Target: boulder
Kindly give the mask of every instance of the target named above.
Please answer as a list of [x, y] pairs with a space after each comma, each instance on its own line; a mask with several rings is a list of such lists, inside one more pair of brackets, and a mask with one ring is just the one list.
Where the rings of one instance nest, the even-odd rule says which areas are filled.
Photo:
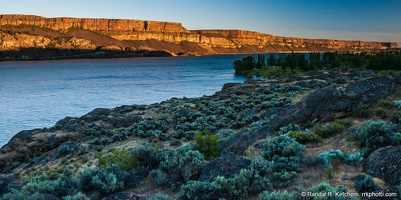
[[57, 150], [53, 153], [52, 160], [54, 160], [67, 155], [75, 152], [75, 148], [78, 146], [75, 143], [71, 142], [66, 142], [62, 144], [56, 149]]
[[219, 149], [222, 154], [226, 154], [232, 152], [237, 155], [242, 155], [245, 150], [256, 141], [259, 140], [266, 138], [267, 135], [272, 135], [275, 133], [274, 132], [269, 125], [265, 125], [260, 128], [249, 131], [246, 131], [240, 132], [236, 134], [229, 139], [225, 141], [220, 142], [219, 147]]
[[207, 181], [212, 182], [218, 176], [222, 176], [226, 178], [228, 178], [234, 176], [239, 173], [241, 169], [245, 168], [250, 165], [251, 161], [240, 156], [235, 155], [234, 153], [230, 152], [231, 153], [224, 154], [216, 158], [215, 158], [206, 165], [202, 171], [199, 180], [202, 181]]
[[383, 180], [388, 184], [393, 185], [397, 185], [401, 183], [401, 146], [396, 146], [394, 147], [390, 146], [388, 147], [384, 147], [377, 150], [370, 154], [363, 164], [365, 172], [379, 178]]

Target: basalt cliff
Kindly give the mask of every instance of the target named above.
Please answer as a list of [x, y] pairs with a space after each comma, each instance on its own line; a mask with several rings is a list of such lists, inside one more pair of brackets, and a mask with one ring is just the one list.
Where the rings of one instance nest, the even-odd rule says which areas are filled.
[[257, 53], [299, 51], [365, 51], [386, 49], [398, 47], [397, 43], [322, 39], [310, 39], [275, 36], [268, 34], [244, 30], [188, 30], [179, 23], [122, 19], [61, 18], [47, 18], [31, 15], [0, 15], [0, 59], [45, 59], [51, 57], [59, 58], [88, 57], [158, 56], [179, 55], [228, 54], [235, 53]]

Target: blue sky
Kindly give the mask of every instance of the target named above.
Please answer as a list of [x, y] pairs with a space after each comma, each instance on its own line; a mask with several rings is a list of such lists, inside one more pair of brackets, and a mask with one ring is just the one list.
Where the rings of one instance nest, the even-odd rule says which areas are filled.
[[244, 29], [276, 35], [295, 37], [340, 39], [374, 41], [393, 41], [401, 44], [401, 0], [253, 0], [242, 1], [230, 0], [204, 0], [200, 1], [182, 0], [84, 0], [70, 0], [66, 1], [50, 0], [0, 0], [0, 14], [32, 14], [47, 17], [75, 17], [98, 18], [118, 18], [180, 22], [188, 29]]

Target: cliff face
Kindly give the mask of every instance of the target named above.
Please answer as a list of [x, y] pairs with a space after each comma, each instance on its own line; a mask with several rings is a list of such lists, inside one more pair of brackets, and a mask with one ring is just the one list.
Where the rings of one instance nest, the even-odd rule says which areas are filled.
[[127, 32], [140, 31], [168, 32], [189, 32], [180, 23], [170, 22], [145, 21], [141, 20], [115, 19], [100, 19], [78, 18], [46, 18], [38, 16], [30, 15], [1, 15], [0, 20], [0, 25], [6, 25], [19, 26], [21, 25], [34, 26], [60, 31], [67, 31], [73, 28], [78, 28], [93, 31], [97, 31], [103, 34], [114, 34]]
[[[30, 15], [0, 15], [1, 34], [0, 43], [0, 50], [18, 50], [24, 48], [46, 48], [51, 47], [61, 49], [86, 49], [97, 50], [101, 49], [128, 50], [162, 50], [177, 53], [211, 54], [216, 53], [253, 53], [295, 51], [326, 51], [349, 50], [372, 50], [393, 48], [398, 47], [396, 43], [371, 42], [319, 39], [311, 39], [284, 37], [244, 30], [188, 30], [179, 23], [121, 19], [57, 18], [47, 18]], [[81, 34], [74, 34], [77, 30], [81, 30]]]

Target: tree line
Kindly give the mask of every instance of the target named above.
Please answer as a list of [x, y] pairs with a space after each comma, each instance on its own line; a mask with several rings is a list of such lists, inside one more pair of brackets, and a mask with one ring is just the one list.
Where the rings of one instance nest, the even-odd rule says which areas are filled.
[[247, 56], [239, 60], [235, 60], [233, 64], [236, 74], [241, 75], [247, 75], [249, 71], [255, 70], [279, 68], [283, 70], [293, 72], [298, 69], [304, 71], [309, 71], [320, 70], [324, 68], [334, 68], [342, 66], [350, 67], [352, 68], [363, 67], [374, 70], [401, 70], [401, 53], [400, 49], [395, 51], [362, 52], [327, 52], [321, 53], [317, 52], [305, 53], [286, 53], [270, 54], [266, 60], [264, 55], [258, 54], [256, 60], [254, 56]]

